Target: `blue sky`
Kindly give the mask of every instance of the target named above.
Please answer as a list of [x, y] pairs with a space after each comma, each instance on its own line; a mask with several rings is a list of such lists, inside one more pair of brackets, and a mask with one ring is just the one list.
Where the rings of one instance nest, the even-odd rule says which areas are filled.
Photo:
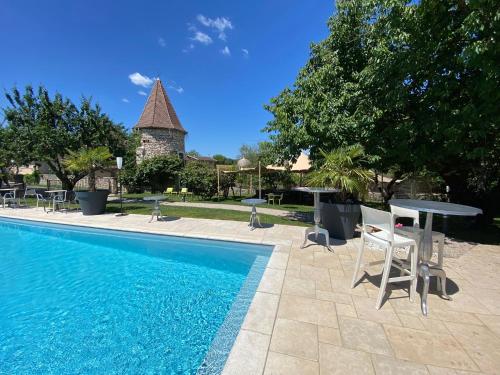
[[300, 67], [307, 61], [310, 43], [324, 39], [328, 33], [326, 23], [334, 8], [333, 1], [313, 0], [193, 1], [186, 0], [164, 1], [77, 1], [3, 0], [0, 6], [0, 45], [2, 49], [0, 60], [0, 107], [4, 107], [6, 102], [3, 92], [15, 86], [22, 88], [28, 84], [44, 84], [52, 93], [56, 90], [76, 101], [83, 95], [92, 97], [113, 120], [131, 129], [138, 119], [146, 100], [139, 92], [149, 93], [148, 78], [161, 77], [182, 123], [188, 132], [186, 150], [195, 149], [206, 156], [221, 153], [234, 158], [243, 143], [253, 144], [268, 138], [261, 130], [272, 116], [262, 108], [274, 96], [293, 83]]

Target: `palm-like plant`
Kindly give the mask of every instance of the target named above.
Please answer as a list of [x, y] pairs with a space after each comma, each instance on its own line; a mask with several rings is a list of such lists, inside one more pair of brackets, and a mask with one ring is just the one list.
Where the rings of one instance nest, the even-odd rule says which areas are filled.
[[329, 187], [339, 189], [343, 200], [345, 201], [348, 195], [365, 194], [372, 179], [373, 181], [374, 173], [363, 165], [368, 159], [363, 147], [359, 144], [356, 144], [338, 148], [328, 153], [320, 150], [324, 160], [323, 164], [315, 171], [309, 175], [308, 179], [309, 185], [320, 187]]
[[111, 165], [111, 159], [112, 155], [107, 147], [103, 146], [90, 149], [85, 148], [78, 151], [79, 152], [70, 151], [68, 156], [64, 159], [64, 165], [70, 172], [83, 172], [88, 174], [88, 179], [89, 191], [94, 192], [96, 191], [96, 171], [97, 171]]

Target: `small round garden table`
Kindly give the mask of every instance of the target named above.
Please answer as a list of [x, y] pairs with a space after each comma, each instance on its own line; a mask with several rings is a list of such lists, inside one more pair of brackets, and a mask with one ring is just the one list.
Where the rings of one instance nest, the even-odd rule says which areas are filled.
[[158, 196], [154, 196], [144, 197], [143, 200], [146, 201], [154, 201], [154, 205], [151, 218], [149, 222], [152, 222], [155, 215], [157, 217], [157, 221], [161, 219], [162, 215], [160, 207], [160, 201], [164, 200], [167, 198], [164, 196], [160, 195]]
[[329, 233], [327, 229], [320, 227], [321, 220], [320, 197], [320, 193], [332, 193], [339, 192], [339, 189], [327, 188], [316, 188], [302, 187], [298, 187], [293, 190], [308, 193], [312, 193], [314, 197], [314, 227], [307, 228], [305, 232], [305, 238], [301, 248], [304, 248], [307, 242], [310, 233], [315, 233], [315, 239], [317, 242], [318, 234], [324, 234], [326, 241], [326, 245], [329, 250], [331, 250], [329, 242]]
[[[429, 286], [429, 279], [431, 275], [446, 278], [445, 271], [439, 268], [430, 266], [429, 262], [433, 253], [432, 228], [433, 214], [451, 215], [458, 216], [475, 216], [482, 213], [481, 209], [469, 206], [450, 203], [446, 202], [406, 199], [391, 199], [388, 204], [395, 206], [408, 209], [416, 210], [420, 212], [426, 212], [426, 220], [424, 229], [423, 238], [419, 251], [420, 255], [419, 274], [424, 280], [424, 284], [421, 301], [422, 314], [427, 315], [428, 313], [427, 297]], [[449, 299], [445, 290], [442, 296]]]
[[252, 209], [250, 218], [249, 227], [250, 225], [250, 230], [254, 230], [255, 228], [255, 223], [258, 223], [259, 227], [262, 227], [260, 220], [257, 214], [256, 205], [267, 203], [265, 199], [250, 198], [252, 199], [243, 199], [241, 202], [248, 205], [252, 205]]

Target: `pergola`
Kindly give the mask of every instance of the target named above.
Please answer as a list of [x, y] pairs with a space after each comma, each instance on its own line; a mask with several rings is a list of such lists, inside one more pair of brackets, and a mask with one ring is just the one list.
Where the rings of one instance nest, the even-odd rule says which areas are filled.
[[[243, 157], [242, 159], [238, 160], [236, 170], [232, 169], [232, 166], [217, 165], [218, 187], [218, 194], [220, 190], [220, 173], [231, 174], [238, 174], [242, 173], [246, 174], [250, 174], [250, 190], [252, 190], [252, 175], [258, 173], [258, 182], [259, 198], [261, 198], [261, 181], [262, 167], [259, 160], [257, 167], [251, 167], [251, 162], [247, 159]], [[265, 171], [281, 171], [290, 170], [291, 172], [300, 173], [302, 178], [303, 174], [309, 171], [311, 167], [309, 156], [302, 152], [295, 162], [290, 165], [290, 163], [285, 163], [288, 165], [268, 165], [264, 167]]]

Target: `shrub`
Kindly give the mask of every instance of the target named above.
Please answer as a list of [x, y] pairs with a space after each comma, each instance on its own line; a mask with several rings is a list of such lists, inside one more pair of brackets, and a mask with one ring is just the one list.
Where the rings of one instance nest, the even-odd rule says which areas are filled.
[[124, 168], [120, 176], [120, 182], [126, 189], [128, 193], [144, 193], [144, 187], [141, 183], [138, 178], [137, 170], [137, 166], [134, 165]]
[[231, 174], [221, 173], [220, 176], [220, 187], [223, 193], [224, 198], [228, 198], [230, 189], [233, 190], [233, 197], [234, 195], [234, 188], [236, 185], [236, 174], [232, 173]]
[[180, 176], [182, 187], [186, 187], [195, 194], [201, 196], [206, 199], [213, 197], [217, 192], [217, 175], [216, 170], [204, 164], [191, 162], [186, 165]]
[[148, 159], [138, 165], [135, 176], [128, 176], [129, 182], [132, 182], [133, 186], [138, 187], [136, 186], [150, 187], [152, 192], [160, 191], [162, 192], [169, 186], [175, 186], [180, 172], [183, 166], [183, 161], [177, 156], [159, 156]]
[[41, 177], [40, 173], [38, 170], [34, 170], [31, 174], [24, 175], [23, 178], [24, 182], [28, 185], [37, 185], [40, 183]]
[[286, 170], [284, 171], [273, 171], [263, 174], [262, 175], [262, 183], [264, 187], [274, 190], [277, 190], [279, 186], [281, 186], [286, 189], [290, 188], [294, 183], [293, 175], [292, 172]]

